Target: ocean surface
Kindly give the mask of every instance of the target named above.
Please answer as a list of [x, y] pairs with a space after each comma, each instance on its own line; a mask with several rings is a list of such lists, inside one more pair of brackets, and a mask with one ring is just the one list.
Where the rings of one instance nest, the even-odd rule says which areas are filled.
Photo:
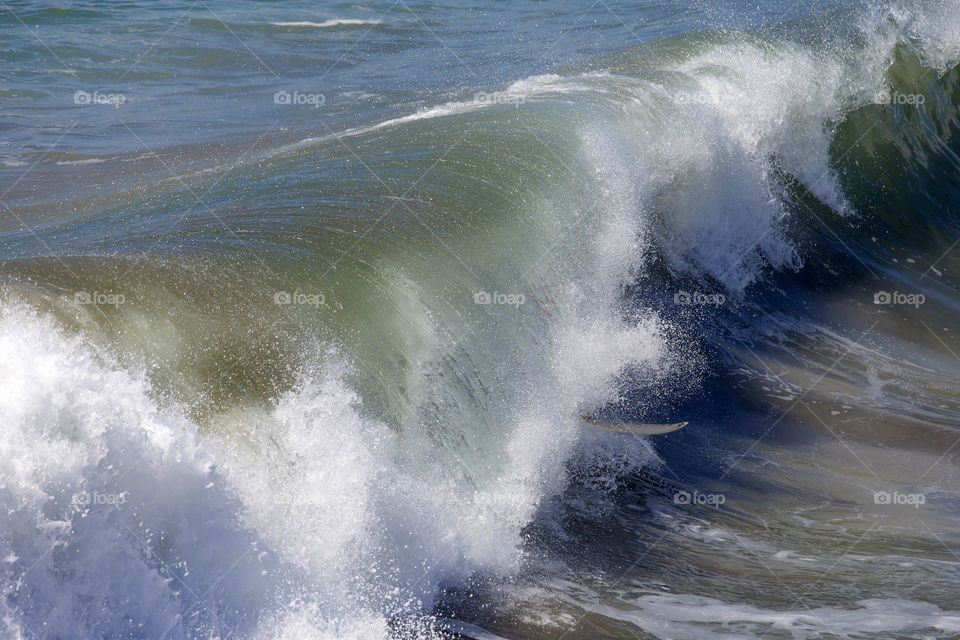
[[[0, 639], [145, 639], [874, 640], [960, 639], [960, 3], [956, 0], [791, 1], [687, 0], [264, 2], [245, 0], [65, 2], [4, 0], [0, 13]], [[581, 420], [581, 414], [630, 423], [690, 422], [676, 433], [654, 437], [604, 432]]]

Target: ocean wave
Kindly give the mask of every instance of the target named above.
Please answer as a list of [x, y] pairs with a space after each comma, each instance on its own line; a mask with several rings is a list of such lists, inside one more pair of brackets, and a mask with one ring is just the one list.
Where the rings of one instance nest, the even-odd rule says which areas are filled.
[[[531, 526], [555, 524], [556, 499], [577, 478], [588, 478], [599, 503], [616, 492], [620, 478], [662, 461], [646, 440], [590, 432], [578, 417], [587, 410], [656, 423], [677, 420], [678, 399], [712, 373], [711, 348], [727, 363], [745, 351], [734, 330], [745, 323], [787, 352], [792, 365], [765, 379], [799, 379], [823, 352], [851, 352], [852, 365], [837, 367], [850, 401], [869, 406], [895, 365], [808, 320], [788, 283], [812, 298], [837, 286], [829, 261], [840, 254], [845, 269], [875, 268], [901, 282], [911, 275], [908, 267], [885, 269], [898, 241], [871, 241], [882, 223], [896, 230], [897, 219], [864, 208], [870, 190], [850, 177], [862, 144], [944, 173], [957, 167], [950, 143], [928, 132], [955, 128], [955, 34], [946, 15], [872, 15], [839, 45], [822, 48], [798, 38], [725, 32], [670, 38], [574, 69], [522, 79], [502, 88], [336, 133], [277, 145], [245, 161], [141, 186], [57, 224], [8, 233], [4, 311], [0, 318], [1, 427], [3, 606], [11, 633], [36, 629], [63, 638], [125, 633], [147, 637], [237, 633], [245, 637], [430, 637], [442, 624], [431, 618], [439, 591], [475, 575], [516, 576], [529, 556]], [[694, 638], [711, 619], [740, 629], [768, 623], [802, 635], [821, 631], [801, 615], [676, 595], [634, 599], [633, 606], [661, 618], [599, 611], [661, 636], [678, 629]], [[900, 601], [898, 622], [882, 616], [877, 631], [898, 632], [926, 626], [956, 632], [955, 612]], [[908, 200], [923, 171], [904, 176], [864, 163], [858, 176]], [[873, 130], [884, 117], [907, 123], [902, 139], [891, 142]], [[271, 24], [320, 28], [378, 21], [336, 20]], [[932, 229], [952, 228], [955, 219], [924, 210]], [[839, 625], [851, 611], [821, 606], [817, 613]], [[926, 379], [896, 398], [904, 414]], [[198, 185], [211, 205], [184, 212]], [[913, 112], [921, 94], [939, 119]], [[793, 401], [801, 384], [768, 394]], [[888, 601], [863, 603], [872, 620]], [[899, 230], [918, 245], [932, 234]]]

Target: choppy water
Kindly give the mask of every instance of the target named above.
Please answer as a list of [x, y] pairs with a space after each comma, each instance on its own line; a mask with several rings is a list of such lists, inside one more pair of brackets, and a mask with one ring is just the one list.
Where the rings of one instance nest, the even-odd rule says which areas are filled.
[[[960, 161], [960, 5], [953, 1], [865, 3], [613, 2], [585, 3], [158, 3], [9, 3], [0, 7], [0, 202], [0, 629], [10, 638], [879, 638], [960, 638], [960, 538], [956, 524], [960, 368], [957, 315]], [[582, 412], [641, 422], [691, 421], [683, 431], [653, 439], [595, 431], [578, 418]]]

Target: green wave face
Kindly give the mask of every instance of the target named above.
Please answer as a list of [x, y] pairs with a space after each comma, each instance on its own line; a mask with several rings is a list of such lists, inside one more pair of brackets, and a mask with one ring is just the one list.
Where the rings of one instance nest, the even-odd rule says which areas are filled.
[[[225, 530], [223, 548], [250, 550], [261, 532], [272, 546], [256, 558], [280, 577], [266, 585], [252, 559], [242, 565], [245, 585], [287, 596], [286, 585], [306, 581], [327, 620], [360, 603], [395, 621], [413, 609], [430, 611], [439, 586], [481, 571], [516, 572], [532, 524], [582, 463], [620, 476], [657, 458], [636, 427], [702, 425], [676, 407], [696, 407], [715, 370], [746, 363], [745, 330], [769, 337], [777, 374], [793, 381], [846, 344], [830, 333], [832, 304], [874, 286], [870, 273], [929, 295], [931, 313], [947, 326], [956, 312], [951, 257], [934, 285], [900, 258], [907, 250], [932, 262], [956, 241], [959, 96], [954, 42], [935, 12], [904, 18], [864, 9], [753, 33], [717, 30], [670, 37], [458, 100], [431, 100], [402, 116], [333, 127], [318, 123], [313, 137], [271, 129], [264, 139], [175, 147], [158, 155], [124, 152], [90, 165], [76, 152], [50, 157], [61, 169], [36, 175], [13, 189], [26, 230], [10, 219], [1, 230], [7, 255], [0, 268], [8, 310], [0, 318], [0, 340], [37, 381], [54, 369], [82, 382], [67, 394], [22, 384], [17, 392], [64, 419], [61, 430], [88, 428], [90, 463], [75, 462], [91, 486], [114, 461], [95, 453], [151, 462], [130, 495], [157, 519], [142, 525], [147, 532], [196, 519]], [[841, 386], [852, 398], [875, 382], [872, 355], [855, 352]], [[157, 510], [148, 486], [184, 486], [191, 511]], [[177, 566], [179, 542], [151, 538], [129, 550]], [[890, 317], [884, 335], [918, 341], [911, 319]], [[126, 418], [157, 428], [139, 441], [121, 428]], [[596, 416], [623, 438], [584, 428], [583, 414]], [[66, 179], [80, 195], [65, 202], [50, 186]], [[885, 390], [908, 412], [910, 388]], [[950, 398], [951, 390], [926, 377], [924, 390]], [[95, 390], [115, 385], [129, 406]], [[205, 445], [187, 445], [172, 434], [189, 433]], [[21, 328], [35, 349], [14, 339]]]
[[[592, 355], [559, 364], [570, 332], [589, 333], [589, 327], [645, 314], [622, 294], [626, 285], [661, 286], [645, 274], [652, 266], [715, 280], [737, 296], [767, 268], [792, 269], [803, 262], [786, 230], [791, 211], [784, 194], [797, 186], [841, 215], [860, 194], [879, 188], [902, 196], [890, 209], [905, 206], [916, 190], [931, 192], [930, 161], [943, 163], [942, 172], [955, 170], [954, 157], [938, 152], [938, 140], [956, 124], [956, 72], [932, 73], [918, 44], [907, 41], [882, 50], [848, 24], [848, 39], [822, 52], [800, 37], [717, 32], [665, 39], [553, 75], [531, 78], [467, 102], [451, 103], [381, 124], [279, 146], [234, 166], [211, 159], [206, 170], [71, 204], [80, 213], [30, 234], [8, 234], [16, 259], [3, 265], [11, 286], [70, 325], [92, 331], [136, 361], [159, 363], [154, 378], [208, 420], [238, 404], [267, 404], [291, 387], [304, 367], [316, 366], [327, 344], [347, 360], [366, 409], [401, 432], [425, 432], [453, 447], [462, 464], [464, 442], [492, 457], [530, 395], [565, 396], [563, 412], [600, 400], [597, 391], [566, 396], [560, 381]], [[122, 305], [77, 305], [76, 292], [123, 295]], [[904, 95], [922, 96], [929, 108], [921, 112], [897, 101]], [[853, 155], [841, 151], [855, 138], [864, 138]], [[866, 170], [853, 175], [843, 169], [855, 162]], [[904, 156], [914, 172], [900, 176]]]

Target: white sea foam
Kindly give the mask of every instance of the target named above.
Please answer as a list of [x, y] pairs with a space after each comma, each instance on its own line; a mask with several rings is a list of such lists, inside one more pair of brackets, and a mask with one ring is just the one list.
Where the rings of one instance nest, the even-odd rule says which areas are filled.
[[[429, 618], [409, 618], [412, 612], [428, 611], [441, 580], [459, 580], [475, 569], [508, 573], [518, 567], [522, 527], [531, 520], [542, 499], [563, 487], [562, 465], [578, 435], [572, 398], [560, 408], [546, 396], [521, 416], [505, 447], [505, 474], [479, 487], [460, 486], [440, 468], [408, 465], [392, 429], [364, 417], [358, 396], [342, 382], [343, 369], [335, 352], [322, 353], [323, 371], [307, 375], [272, 408], [239, 410], [219, 423], [235, 437], [204, 436], [176, 405], [159, 404], [144, 377], [103, 359], [77, 337], [67, 337], [48, 320], [10, 302], [0, 315], [0, 462], [2, 466], [0, 564], [4, 588], [3, 612], [9, 632], [30, 636], [37, 628], [62, 639], [107, 636], [124, 629], [145, 637], [191, 638], [196, 631], [264, 638], [387, 638], [399, 623], [410, 638], [431, 634]], [[622, 343], [637, 360], [649, 349], [639, 332]], [[610, 373], [623, 357], [607, 350]], [[597, 369], [594, 385], [601, 389], [604, 371]]]
[[797, 640], [811, 640], [829, 635], [844, 638], [875, 638], [895, 634], [899, 637], [926, 637], [923, 632], [933, 630], [954, 635], [960, 631], [960, 611], [945, 611], [932, 604], [895, 598], [862, 600], [849, 608], [824, 606], [788, 611], [769, 610], [742, 604], [729, 604], [713, 598], [680, 594], [645, 595], [629, 600], [630, 609], [593, 604], [589, 609], [609, 617], [631, 623], [657, 638], [665, 640], [699, 640], [715, 637], [764, 638], [772, 631], [787, 632]]
[[329, 19], [322, 22], [302, 21], [276, 22], [271, 22], [270, 25], [285, 27], [300, 27], [325, 28], [339, 26], [378, 25], [382, 23], [382, 20], [351, 19]]
[[108, 158], [86, 158], [88, 159], [74, 160], [67, 160], [59, 161], [55, 164], [59, 166], [78, 166], [100, 164], [108, 161]]
[[0, 313], [0, 416], [0, 556], [8, 559], [0, 566], [3, 594], [2, 615], [9, 634], [31, 637], [88, 638], [130, 633], [151, 637], [188, 637], [187, 628], [247, 628], [250, 614], [266, 601], [272, 584], [262, 573], [280, 577], [269, 553], [258, 547], [255, 534], [237, 524], [240, 505], [221, 476], [214, 471], [215, 460], [202, 444], [195, 428], [178, 410], [158, 407], [142, 378], [105, 364], [78, 339], [63, 337], [48, 321], [9, 306]]

